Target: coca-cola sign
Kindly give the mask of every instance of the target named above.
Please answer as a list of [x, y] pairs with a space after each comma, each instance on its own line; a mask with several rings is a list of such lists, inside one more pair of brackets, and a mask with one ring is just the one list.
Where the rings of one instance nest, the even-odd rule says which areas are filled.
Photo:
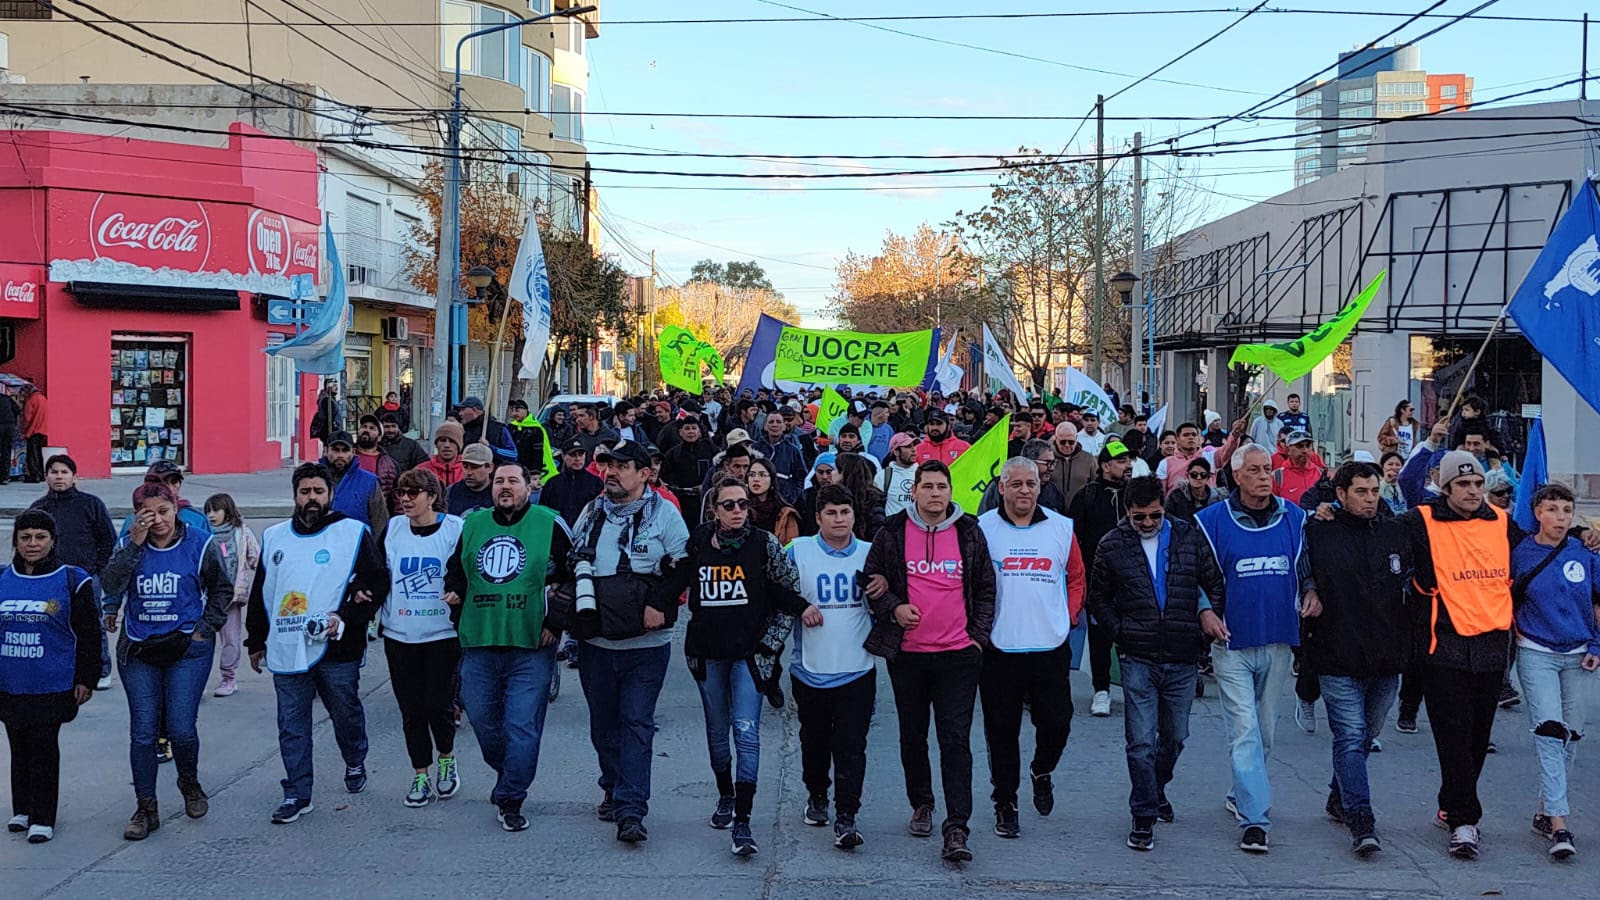
[[38, 318], [44, 280], [44, 270], [35, 266], [0, 264], [0, 317], [17, 318]]
[[94, 204], [89, 220], [90, 244], [97, 259], [108, 259], [156, 269], [167, 268], [202, 272], [211, 253], [212, 235], [210, 220], [202, 204], [195, 201], [132, 195], [101, 194]]

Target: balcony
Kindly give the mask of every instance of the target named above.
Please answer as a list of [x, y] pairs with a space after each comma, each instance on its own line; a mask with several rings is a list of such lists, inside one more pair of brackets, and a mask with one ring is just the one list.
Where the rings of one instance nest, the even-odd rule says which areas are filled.
[[[348, 296], [416, 307], [433, 308], [434, 297], [421, 291], [411, 283], [411, 267], [406, 255], [407, 243], [385, 240], [354, 232], [335, 233], [344, 270]], [[325, 257], [320, 276], [322, 286], [331, 284], [331, 274]]]

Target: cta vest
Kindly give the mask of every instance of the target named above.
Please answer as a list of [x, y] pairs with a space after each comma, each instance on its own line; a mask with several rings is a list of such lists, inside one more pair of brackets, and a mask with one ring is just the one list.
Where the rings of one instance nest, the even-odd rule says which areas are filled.
[[88, 577], [84, 570], [64, 565], [47, 575], [23, 575], [8, 566], [0, 570], [0, 692], [25, 695], [56, 693], [72, 689], [75, 673], [77, 640], [71, 626], [71, 600], [73, 591]]
[[406, 643], [422, 643], [456, 637], [456, 631], [450, 620], [450, 607], [442, 601], [445, 566], [461, 536], [463, 523], [458, 516], [442, 515], [438, 530], [426, 536], [414, 535], [408, 518], [401, 516], [393, 517], [386, 531], [385, 551], [391, 582], [390, 594], [380, 613], [380, 620], [385, 636]]
[[559, 514], [544, 506], [530, 505], [518, 523], [506, 527], [495, 522], [493, 509], [475, 510], [463, 519], [461, 553], [467, 579], [467, 593], [464, 599], [458, 629], [462, 647], [507, 647], [538, 649], [546, 606], [545, 587], [551, 541]]
[[266, 653], [266, 665], [275, 674], [303, 673], [319, 662], [327, 648], [327, 641], [307, 642], [305, 627], [308, 618], [336, 612], [346, 594], [366, 526], [353, 519], [340, 519], [313, 535], [298, 535], [287, 521], [269, 528], [263, 533], [261, 562], [265, 569], [263, 595], [269, 626]]
[[208, 533], [185, 527], [181, 538], [170, 547], [160, 548], [146, 544], [127, 591], [126, 612], [126, 628], [129, 639], [136, 642], [176, 631], [192, 633], [205, 611], [206, 597], [200, 574], [201, 561], [210, 537]]
[[1302, 549], [1305, 514], [1299, 507], [1283, 502], [1283, 514], [1276, 523], [1263, 529], [1238, 523], [1228, 502], [1220, 502], [1202, 509], [1195, 517], [1212, 546], [1225, 579], [1225, 619], [1231, 635], [1228, 649], [1242, 649], [1279, 643], [1299, 645], [1299, 585], [1296, 567]]
[[1443, 602], [1456, 633], [1465, 637], [1509, 629], [1512, 623], [1511, 556], [1504, 512], [1491, 506], [1492, 519], [1473, 517], [1462, 521], [1440, 522], [1435, 519], [1432, 507], [1425, 504], [1419, 508], [1428, 536], [1437, 588], [1433, 593], [1430, 609], [1430, 654], [1436, 649], [1439, 604]]
[[331, 509], [370, 527], [376, 524], [369, 521], [369, 499], [373, 491], [380, 490], [380, 483], [376, 475], [364, 469], [356, 461], [352, 461], [349, 468], [334, 487], [333, 495], [330, 505]]

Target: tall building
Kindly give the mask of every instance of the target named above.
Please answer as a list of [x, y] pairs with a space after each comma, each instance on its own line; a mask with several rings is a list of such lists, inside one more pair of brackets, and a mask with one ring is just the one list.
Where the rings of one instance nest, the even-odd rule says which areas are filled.
[[1374, 135], [1374, 124], [1356, 120], [1341, 128], [1342, 120], [1388, 119], [1471, 107], [1473, 79], [1463, 74], [1430, 74], [1420, 67], [1420, 48], [1413, 44], [1387, 48], [1368, 47], [1340, 54], [1337, 75], [1331, 79], [1302, 85], [1297, 93], [1295, 183], [1297, 187], [1366, 159], [1368, 144]]

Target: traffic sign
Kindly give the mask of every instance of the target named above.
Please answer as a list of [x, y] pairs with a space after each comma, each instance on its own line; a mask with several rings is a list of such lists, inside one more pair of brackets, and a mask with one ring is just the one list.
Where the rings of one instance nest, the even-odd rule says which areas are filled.
[[313, 318], [323, 305], [323, 301], [307, 302], [273, 299], [267, 302], [267, 320], [269, 324], [278, 325], [303, 324]]

